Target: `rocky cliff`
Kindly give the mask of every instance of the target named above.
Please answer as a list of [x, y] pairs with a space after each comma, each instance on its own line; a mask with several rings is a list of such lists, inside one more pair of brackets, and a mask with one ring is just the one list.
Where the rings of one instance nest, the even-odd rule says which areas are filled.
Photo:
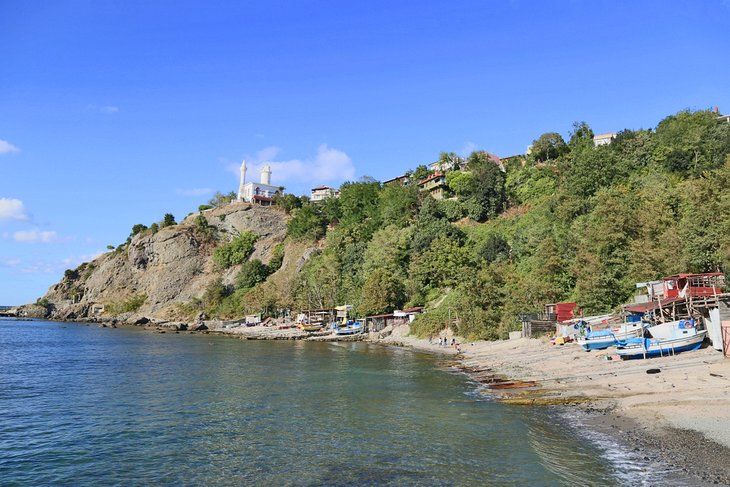
[[[223, 270], [215, 266], [212, 256], [215, 248], [230, 241], [247, 230], [258, 235], [251, 257], [267, 263], [275, 246], [283, 242], [286, 236], [287, 216], [277, 208], [269, 208], [243, 203], [232, 204], [190, 215], [179, 224], [165, 227], [154, 233], [148, 230], [135, 235], [128, 243], [66, 273], [61, 282], [52, 286], [39, 303], [25, 308], [26, 315], [43, 315], [55, 319], [99, 318], [117, 314], [122, 320], [133, 321], [143, 316], [162, 320], [178, 318], [179, 305], [200, 297], [210, 283], [220, 278], [226, 283], [231, 283], [240, 265]], [[272, 278], [290, 267], [300, 265], [285, 254], [284, 266]], [[195, 219], [203, 216], [207, 225]]]

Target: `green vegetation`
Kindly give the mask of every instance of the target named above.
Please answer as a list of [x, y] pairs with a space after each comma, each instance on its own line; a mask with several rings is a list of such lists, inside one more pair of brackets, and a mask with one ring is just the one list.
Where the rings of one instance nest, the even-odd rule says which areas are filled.
[[225, 269], [235, 265], [241, 264], [247, 260], [253, 251], [255, 243], [258, 237], [254, 232], [246, 231], [234, 239], [230, 243], [219, 246], [215, 250], [213, 256], [214, 261], [220, 268]]
[[205, 216], [200, 214], [195, 217], [194, 222], [194, 227], [197, 234], [204, 240], [212, 241], [216, 239], [217, 233], [217, 228], [209, 224]]
[[210, 199], [207, 206], [213, 207], [217, 207], [226, 205], [237, 199], [237, 194], [234, 192], [230, 192], [225, 194], [220, 192], [216, 192], [211, 200]]
[[117, 315], [136, 311], [147, 301], [147, 294], [136, 294], [124, 300], [116, 302], [109, 303], [105, 305], [105, 311], [111, 315]]
[[291, 288], [277, 288], [282, 282], [266, 278], [282, 266], [284, 246], [275, 247], [269, 265], [249, 259], [256, 236], [248, 233], [215, 250], [214, 259], [221, 268], [242, 264], [232, 286], [213, 281], [202, 299], [188, 304], [189, 310], [205, 310], [210, 316], [231, 317], [253, 312], [273, 313], [279, 307], [314, 308], [353, 304], [358, 315], [377, 314], [408, 306], [427, 305], [430, 311], [418, 317], [412, 328], [419, 335], [433, 334], [447, 325], [469, 339], [503, 337], [518, 326], [517, 317], [520, 312], [541, 311], [545, 303], [574, 299], [586, 313], [610, 311], [631, 298], [636, 283], [679, 272], [730, 271], [730, 125], [718, 123], [716, 115], [708, 111], [684, 111], [661, 120], [656, 129], [620, 131], [609, 145], [594, 146], [592, 129], [584, 122], [574, 123], [569, 138], [552, 131], [534, 139], [530, 154], [510, 159], [502, 169], [487, 152], [474, 152], [464, 160], [451, 153], [442, 153], [438, 159], [447, 169], [445, 200], [436, 200], [413, 184], [432, 173], [423, 165], [408, 173], [412, 184], [383, 186], [369, 177], [342, 185], [339, 199], [331, 198], [316, 203], [290, 195], [276, 198], [281, 208], [291, 215], [288, 225], [288, 245], [315, 248]]
[[169, 213], [166, 213], [163, 218], [162, 222], [159, 224], [160, 228], [164, 228], [170, 226], [176, 225], [177, 224], [173, 215]]

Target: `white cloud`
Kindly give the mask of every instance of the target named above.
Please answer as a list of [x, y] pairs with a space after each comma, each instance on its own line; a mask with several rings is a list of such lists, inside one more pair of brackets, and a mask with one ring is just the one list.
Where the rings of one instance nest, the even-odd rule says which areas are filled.
[[0, 222], [9, 220], [26, 221], [30, 219], [22, 201], [14, 198], [0, 198]]
[[13, 232], [13, 241], [25, 243], [60, 243], [69, 241], [69, 238], [62, 238], [54, 231], [26, 230]]
[[213, 190], [210, 188], [193, 188], [191, 189], [177, 189], [176, 192], [178, 195], [187, 196], [202, 196], [212, 194]]
[[[272, 170], [272, 183], [276, 184], [289, 182], [318, 184], [323, 183], [350, 180], [355, 177], [355, 167], [350, 157], [343, 151], [330, 147], [326, 144], [321, 144], [318, 148], [315, 156], [307, 159], [276, 160], [282, 151], [280, 147], [270, 146], [258, 151], [255, 156], [246, 158], [248, 169], [247, 179], [256, 178], [264, 165], [270, 165]], [[240, 163], [227, 165], [227, 169], [235, 175], [239, 176]]]
[[7, 141], [0, 139], [0, 154], [4, 154], [16, 152], [20, 152], [20, 149]]

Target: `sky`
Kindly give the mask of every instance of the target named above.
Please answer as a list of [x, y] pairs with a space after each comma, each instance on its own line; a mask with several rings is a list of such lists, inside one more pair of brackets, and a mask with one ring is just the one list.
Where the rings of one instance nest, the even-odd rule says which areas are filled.
[[133, 224], [158, 222], [168, 211], [180, 219], [210, 199], [214, 191], [236, 191], [240, 161], [246, 159], [252, 179], [265, 162], [273, 166], [272, 182], [300, 195], [321, 184], [333, 186], [367, 175], [383, 181], [438, 158], [439, 152], [485, 150], [503, 157], [520, 153], [543, 132], [556, 131], [567, 137], [574, 121], [587, 121], [596, 133], [654, 127], [664, 117], [686, 108], [730, 110], [730, 36], [730, 0], [660, 1], [487, 1], [224, 1], [0, 0], [0, 306], [34, 302], [69, 269], [126, 240]]

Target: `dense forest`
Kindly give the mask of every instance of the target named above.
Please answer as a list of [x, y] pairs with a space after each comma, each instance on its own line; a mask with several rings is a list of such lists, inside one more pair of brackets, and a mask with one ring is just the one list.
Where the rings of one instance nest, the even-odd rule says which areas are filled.
[[594, 146], [592, 129], [584, 122], [574, 124], [567, 143], [559, 133], [547, 133], [534, 140], [528, 155], [505, 159], [501, 168], [487, 152], [474, 152], [464, 160], [452, 153], [441, 153], [440, 160], [447, 170], [443, 198], [438, 200], [415, 184], [432, 174], [425, 165], [407, 173], [411, 184], [382, 184], [369, 178], [343, 184], [338, 197], [318, 202], [288, 194], [277, 199], [279, 210], [290, 214], [287, 243], [317, 243], [318, 250], [299, 272], [296, 286], [276, 296], [261, 291], [268, 275], [281, 265], [281, 248], [272, 269], [257, 261], [244, 263], [233, 288], [217, 283], [206, 292], [205, 308], [210, 315], [232, 315], [243, 302], [271, 312], [278, 308], [324, 308], [353, 303], [356, 315], [372, 315], [410, 306], [427, 305], [429, 310], [414, 323], [414, 332], [424, 336], [444, 327], [449, 316], [459, 316], [456, 333], [469, 338], [495, 339], [518, 327], [518, 313], [542, 310], [544, 303], [573, 300], [587, 313], [610, 311], [633, 297], [635, 283], [681, 272], [730, 270], [730, 125], [712, 111], [686, 111], [664, 118], [655, 129], [620, 131], [610, 144]]

